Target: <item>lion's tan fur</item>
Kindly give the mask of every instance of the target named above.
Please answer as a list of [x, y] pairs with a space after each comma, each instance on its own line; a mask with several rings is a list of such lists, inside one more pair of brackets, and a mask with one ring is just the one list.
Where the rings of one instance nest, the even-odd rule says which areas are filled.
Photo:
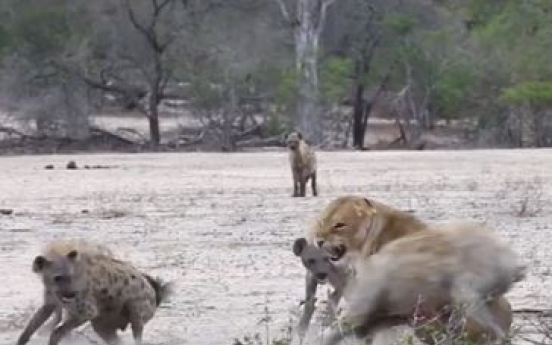
[[344, 244], [348, 249], [365, 257], [375, 253], [384, 245], [394, 240], [426, 229], [427, 225], [412, 214], [394, 208], [372, 199], [349, 195], [337, 198], [330, 202], [318, 218], [312, 235], [316, 241], [322, 240], [326, 242]]
[[[330, 315], [334, 313], [344, 289], [348, 282], [349, 276], [342, 266], [335, 266], [332, 262], [327, 260], [327, 254], [320, 248], [312, 244], [308, 244], [305, 239], [300, 238], [295, 241], [293, 249], [294, 253], [300, 258], [305, 268], [311, 272], [318, 279], [323, 279], [328, 281], [335, 290], [328, 297], [329, 309]], [[509, 331], [512, 321], [511, 307], [508, 301], [503, 295], [499, 297], [486, 302], [490, 314], [500, 329], [505, 333]], [[427, 344], [434, 344], [432, 330], [444, 331], [448, 320], [448, 315], [444, 314], [442, 317], [438, 317], [428, 321], [424, 321], [423, 325], [428, 327], [415, 327], [415, 333], [418, 338]], [[491, 336], [490, 330], [483, 327], [472, 319], [467, 318], [464, 328], [464, 334], [467, 339], [476, 342], [482, 341]], [[404, 320], [391, 318], [387, 320], [380, 320], [381, 325], [388, 323], [389, 327], [407, 322]]]
[[[376, 253], [363, 260], [358, 260], [355, 265], [356, 277], [347, 286], [344, 292], [346, 303], [342, 315], [345, 324], [358, 325], [373, 330], [376, 325], [381, 325], [382, 318], [399, 317], [407, 318], [417, 311], [425, 315], [438, 315], [442, 309], [448, 306], [467, 306], [466, 315], [485, 329], [489, 330], [490, 336], [501, 340], [506, 334], [488, 308], [486, 301], [499, 298], [524, 276], [525, 267], [516, 253], [496, 236], [493, 230], [481, 224], [470, 222], [456, 222], [449, 225], [443, 225], [403, 237], [387, 244]], [[490, 261], [489, 252], [494, 256]]]
[[[361, 264], [388, 246], [395, 247], [391, 244], [404, 239], [428, 236], [424, 241], [418, 241], [412, 246], [419, 246], [415, 250], [423, 251], [429, 249], [437, 262], [440, 254], [445, 255], [451, 249], [448, 245], [439, 246], [440, 239], [432, 236], [433, 231], [453, 230], [458, 228], [458, 223], [437, 226], [432, 224], [427, 224], [408, 212], [402, 211], [377, 201], [359, 196], [348, 195], [336, 198], [325, 207], [308, 236], [309, 242], [316, 243], [329, 252], [334, 254], [337, 247], [342, 246], [346, 248], [346, 254], [356, 262]], [[508, 278], [504, 278], [505, 283], [501, 286], [490, 286], [502, 290], [487, 305], [498, 326], [504, 330], [508, 328], [511, 321], [511, 314], [509, 304], [501, 294], [509, 288]], [[433, 268], [431, 261], [427, 261], [421, 269], [426, 273], [418, 272], [423, 276], [430, 277]], [[440, 301], [432, 301], [433, 307], [438, 308], [452, 301], [449, 296], [443, 296]], [[506, 259], [504, 266], [512, 274], [515, 265]], [[468, 316], [468, 327], [477, 328], [478, 323]], [[521, 270], [518, 277], [511, 277], [512, 280], [521, 279], [523, 275]], [[464, 235], [461, 234], [455, 239], [462, 243]], [[466, 227], [478, 228], [472, 223]], [[401, 256], [403, 252], [397, 251], [395, 255]], [[420, 277], [410, 277], [415, 280]], [[404, 272], [407, 276], [411, 272]], [[409, 294], [404, 291], [398, 293]], [[370, 273], [361, 273], [362, 276]]]

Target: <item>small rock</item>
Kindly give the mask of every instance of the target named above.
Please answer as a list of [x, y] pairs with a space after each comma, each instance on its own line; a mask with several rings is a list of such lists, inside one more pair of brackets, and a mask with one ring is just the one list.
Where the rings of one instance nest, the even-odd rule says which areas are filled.
[[70, 170], [73, 170], [77, 169], [77, 165], [75, 161], [69, 161], [67, 164], [66, 168]]
[[43, 168], [47, 170], [52, 170], [54, 169], [54, 165], [50, 164], [48, 165], [47, 165]]
[[13, 214], [13, 209], [0, 209], [0, 215], [9, 215]]

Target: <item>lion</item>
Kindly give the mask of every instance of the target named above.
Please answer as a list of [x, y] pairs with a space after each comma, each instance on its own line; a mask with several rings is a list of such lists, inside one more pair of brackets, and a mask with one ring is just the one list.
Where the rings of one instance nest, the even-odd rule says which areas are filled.
[[[376, 253], [384, 246], [399, 239], [427, 231], [431, 226], [418, 218], [410, 212], [403, 211], [365, 197], [350, 195], [336, 198], [325, 207], [312, 229], [307, 235], [307, 239], [310, 243], [314, 243], [329, 253], [329, 258], [337, 265], [345, 265], [349, 262], [362, 261]], [[304, 337], [315, 309], [315, 298], [318, 282], [315, 276], [307, 270], [305, 286], [305, 305], [297, 329], [299, 336]]]
[[355, 271], [355, 279], [348, 283], [343, 294], [347, 304], [340, 311], [339, 327], [331, 326], [324, 344], [335, 344], [345, 336], [354, 333], [359, 329], [364, 333], [370, 335], [380, 327], [382, 319], [402, 317], [408, 318], [417, 311], [424, 315], [438, 315], [445, 307], [456, 306], [469, 309], [467, 315], [483, 327], [491, 331], [492, 339], [503, 340], [506, 334], [493, 318], [486, 303], [507, 293], [514, 284], [524, 279], [526, 268], [515, 251], [497, 237], [492, 229], [476, 223], [466, 221], [448, 224], [398, 239], [384, 246], [376, 253], [365, 259], [356, 262]]
[[[313, 228], [307, 234], [307, 240], [311, 243], [315, 243], [331, 254], [330, 258], [338, 266], [347, 261], [343, 260], [347, 253], [352, 254], [353, 258], [361, 256], [365, 257], [375, 252], [385, 244], [391, 241], [426, 229], [428, 225], [409, 212], [396, 209], [374, 200], [358, 196], [349, 195], [336, 198], [328, 204], [317, 219]], [[307, 270], [305, 281], [305, 293], [304, 308], [297, 327], [298, 337], [303, 338], [307, 330], [315, 310], [315, 299], [318, 283], [316, 278]]]
[[[335, 314], [338, 303], [348, 282], [354, 278], [350, 271], [337, 266], [328, 259], [328, 254], [320, 248], [307, 242], [306, 238], [299, 238], [294, 241], [293, 250], [294, 254], [300, 258], [305, 268], [313, 274], [321, 285], [328, 282], [334, 289], [328, 298], [329, 313]], [[496, 299], [492, 299], [486, 303], [493, 321], [497, 324], [504, 333], [508, 332], [511, 326], [512, 318], [511, 305], [504, 296], [500, 296]], [[441, 333], [445, 331], [450, 317], [450, 313], [441, 313], [422, 325], [422, 327], [415, 327], [414, 331], [417, 338], [429, 345], [433, 345], [435, 340], [431, 331], [435, 330]], [[468, 341], [480, 342], [493, 336], [492, 330], [483, 326], [476, 322], [471, 318], [467, 318], [463, 333]], [[374, 331], [378, 331], [388, 327], [404, 324], [411, 320], [407, 317], [402, 317], [390, 316], [386, 318], [377, 319], [379, 323], [375, 328], [372, 324]]]

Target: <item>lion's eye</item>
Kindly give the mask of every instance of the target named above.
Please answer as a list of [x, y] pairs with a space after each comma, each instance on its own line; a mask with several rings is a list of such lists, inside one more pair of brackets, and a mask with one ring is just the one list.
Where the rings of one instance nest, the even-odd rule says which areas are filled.
[[335, 229], [338, 229], [346, 226], [346, 224], [344, 223], [339, 222], [341, 223], [336, 223], [334, 226]]
[[314, 265], [315, 261], [315, 260], [311, 258], [312, 259], [308, 259], [307, 262], [308, 265]]

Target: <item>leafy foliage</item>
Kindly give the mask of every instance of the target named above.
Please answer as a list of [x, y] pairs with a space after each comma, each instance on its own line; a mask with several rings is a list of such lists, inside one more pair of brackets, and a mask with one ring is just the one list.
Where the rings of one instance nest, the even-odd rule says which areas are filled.
[[333, 103], [339, 102], [348, 93], [350, 86], [350, 82], [354, 67], [352, 59], [345, 57], [331, 57], [322, 64], [320, 76], [321, 80], [321, 94], [324, 102]]
[[548, 107], [552, 107], [552, 82], [545, 82], [533, 81], [531, 82], [527, 82], [521, 83], [513, 87], [505, 89], [502, 95], [501, 99], [510, 104], [517, 106], [529, 105], [537, 108]]

